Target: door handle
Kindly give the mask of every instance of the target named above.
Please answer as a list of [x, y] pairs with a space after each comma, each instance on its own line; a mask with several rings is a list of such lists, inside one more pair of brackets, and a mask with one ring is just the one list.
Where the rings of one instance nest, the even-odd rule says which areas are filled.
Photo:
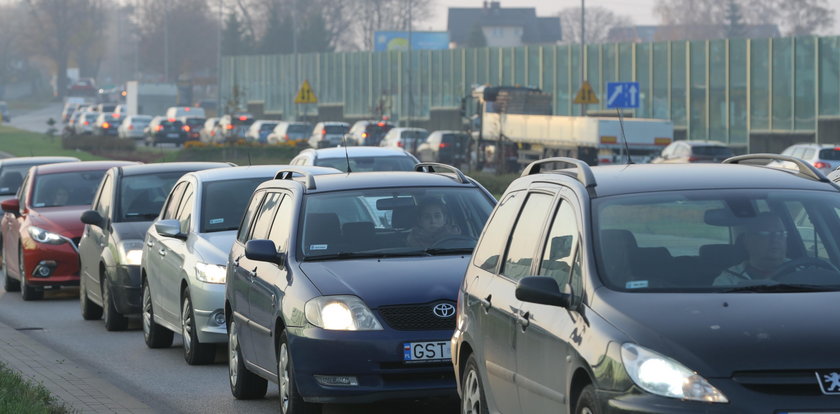
[[491, 301], [492, 299], [492, 295], [493, 294], [489, 295], [485, 298], [479, 298], [479, 301], [482, 308], [485, 312], [489, 311], [492, 305]]
[[272, 309], [276, 309], [277, 304], [276, 301], [276, 296], [277, 295], [273, 294], [271, 296], [271, 303]]
[[521, 313], [521, 312], [517, 314], [517, 323], [523, 330], [528, 327], [530, 323], [529, 318], [530, 314], [529, 312]]
[[146, 244], [148, 247], [152, 247], [154, 246], [154, 242], [150, 240], [151, 241], [147, 241]]
[[166, 250], [162, 248], [159, 250], [159, 254], [162, 256], [166, 256]]
[[256, 272], [257, 268], [255, 267], [254, 269], [249, 271], [247, 270], [246, 269], [246, 274], [247, 274], [251, 282], [253, 283], [256, 276]]

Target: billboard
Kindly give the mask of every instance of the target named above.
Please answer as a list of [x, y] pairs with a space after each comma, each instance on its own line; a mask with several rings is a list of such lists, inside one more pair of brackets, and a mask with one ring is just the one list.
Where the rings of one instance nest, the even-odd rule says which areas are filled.
[[[442, 32], [415, 31], [411, 33], [412, 50], [440, 50], [449, 48], [449, 32]], [[408, 50], [408, 44], [409, 32], [405, 31], [377, 31], [375, 34], [375, 42], [374, 51]]]

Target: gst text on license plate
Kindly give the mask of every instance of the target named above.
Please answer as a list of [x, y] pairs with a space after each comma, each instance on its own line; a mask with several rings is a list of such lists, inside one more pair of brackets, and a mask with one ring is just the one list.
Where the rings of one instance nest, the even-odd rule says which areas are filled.
[[403, 343], [404, 361], [415, 361], [438, 360], [447, 360], [451, 358], [450, 347], [450, 341], [437, 341], [433, 342], [419, 342]]

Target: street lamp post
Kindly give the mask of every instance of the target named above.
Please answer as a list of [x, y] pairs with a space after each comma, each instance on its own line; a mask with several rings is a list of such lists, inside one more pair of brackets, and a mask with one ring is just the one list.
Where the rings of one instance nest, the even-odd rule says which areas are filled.
[[221, 118], [222, 112], [222, 95], [221, 91], [222, 87], [222, 79], [221, 81], [222, 73], [222, 36], [224, 23], [223, 16], [223, 0], [218, 0], [219, 16], [219, 23], [217, 37], [217, 103], [216, 116]]
[[[586, 68], [585, 63], [585, 19], [585, 0], [581, 0], [581, 31], [579, 63], [580, 69], [581, 89], [586, 81], [586, 76], [585, 72]], [[585, 116], [585, 112], [586, 104], [581, 104], [581, 116]]]

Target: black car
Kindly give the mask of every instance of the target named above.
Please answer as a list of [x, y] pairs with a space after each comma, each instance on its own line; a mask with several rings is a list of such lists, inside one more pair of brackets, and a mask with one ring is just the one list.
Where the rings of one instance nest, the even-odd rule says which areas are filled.
[[154, 118], [146, 129], [145, 143], [149, 146], [156, 146], [162, 143], [170, 143], [180, 147], [187, 139], [187, 132], [183, 129], [184, 124], [179, 120], [172, 118], [167, 118], [158, 116]]
[[199, 141], [201, 136], [201, 131], [204, 126], [206, 119], [197, 117], [182, 117], [180, 119], [183, 125], [183, 129], [187, 135], [186, 139], [188, 140]]
[[306, 413], [324, 403], [358, 403], [389, 399], [455, 396], [455, 384], [449, 361], [449, 340], [455, 327], [455, 294], [477, 238], [496, 200], [481, 185], [451, 167], [418, 165], [428, 172], [384, 172], [342, 173], [315, 174], [317, 167], [298, 167], [279, 171], [277, 179], [261, 184], [253, 194], [228, 260], [225, 309], [229, 335], [230, 387], [235, 398], [257, 398], [265, 395], [267, 380], [279, 382], [282, 414]]
[[100, 184], [91, 209], [82, 213], [81, 220], [86, 226], [78, 246], [80, 261], [80, 298], [82, 317], [88, 321], [103, 317], [107, 331], [124, 330], [128, 322], [126, 315], [138, 315], [141, 311], [140, 276], [140, 263], [144, 239], [147, 229], [159, 214], [163, 203], [175, 182], [185, 173], [212, 168], [230, 167], [230, 164], [205, 162], [181, 163], [149, 164], [112, 168], [107, 171]]
[[[459, 294], [458, 322], [451, 350], [464, 413], [784, 413], [829, 412], [838, 408], [840, 357], [832, 345], [840, 343], [840, 330], [834, 328], [833, 318], [840, 310], [840, 198], [838, 187], [811, 165], [792, 157], [764, 154], [729, 158], [722, 164], [589, 166], [576, 159], [556, 158], [532, 162], [502, 196], [477, 245]], [[759, 159], [781, 159], [797, 164], [796, 172], [749, 164]]]

